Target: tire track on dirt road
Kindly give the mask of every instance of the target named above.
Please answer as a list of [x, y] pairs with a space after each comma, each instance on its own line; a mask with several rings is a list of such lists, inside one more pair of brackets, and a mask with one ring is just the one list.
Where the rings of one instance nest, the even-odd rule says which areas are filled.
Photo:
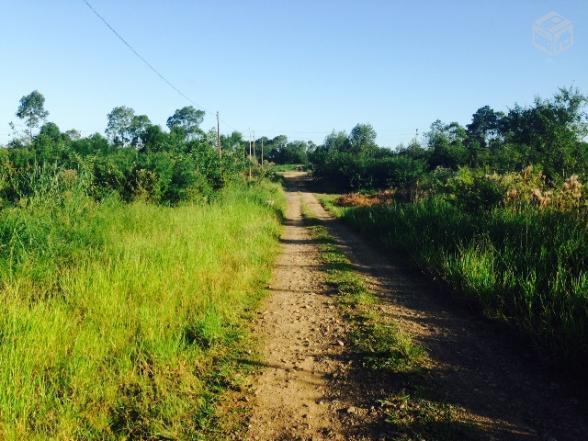
[[338, 415], [338, 403], [336, 390], [331, 379], [338, 372], [345, 369], [348, 364], [342, 357], [345, 348], [340, 344], [347, 330], [333, 299], [325, 292], [324, 275], [321, 270], [317, 246], [312, 239], [302, 217], [302, 188], [300, 182], [294, 181], [289, 184], [287, 195], [288, 202], [282, 238], [283, 250], [277, 263], [270, 286], [270, 296], [263, 307], [258, 325], [262, 330], [266, 344], [263, 352], [264, 368], [254, 382], [255, 406], [252, 412], [247, 440], [346, 439]]

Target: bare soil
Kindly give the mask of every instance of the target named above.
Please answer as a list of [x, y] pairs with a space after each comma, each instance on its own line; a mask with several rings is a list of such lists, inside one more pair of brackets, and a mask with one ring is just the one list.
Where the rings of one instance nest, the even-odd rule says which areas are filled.
[[[502, 329], [457, 305], [423, 276], [382, 255], [326, 212], [313, 194], [305, 191], [307, 178], [304, 173], [293, 172], [285, 174], [288, 202], [282, 241], [283, 251], [274, 272], [268, 297], [254, 326], [263, 338], [262, 366], [239, 401], [247, 403], [249, 418], [245, 428], [232, 434], [235, 439], [260, 440], [397, 440], [391, 425], [385, 422], [386, 413], [395, 411], [382, 405], [383, 400], [426, 378], [427, 384], [434, 384], [434, 393], [429, 393], [427, 400], [445, 403], [456, 409], [457, 418], [449, 422], [427, 422], [432, 427], [415, 427], [415, 433], [430, 434], [416, 439], [447, 439], [443, 433], [462, 433], [456, 440], [530, 440], [559, 441], [588, 439], [588, 420], [579, 400], [552, 379], [530, 353], [526, 352]], [[319, 248], [302, 216], [303, 205], [317, 216], [329, 230], [377, 297], [381, 314], [392, 319], [428, 352], [428, 361], [422, 373], [415, 377], [363, 369], [347, 343], [350, 326], [325, 283], [325, 273], [320, 263]]]

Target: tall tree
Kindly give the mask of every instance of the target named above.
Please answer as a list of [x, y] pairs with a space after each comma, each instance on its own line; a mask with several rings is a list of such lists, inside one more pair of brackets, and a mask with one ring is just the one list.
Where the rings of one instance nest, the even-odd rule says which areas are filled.
[[74, 129], [68, 129], [64, 134], [71, 140], [77, 140], [81, 139], [82, 135], [81, 134], [78, 130]]
[[45, 100], [44, 96], [39, 91], [35, 90], [28, 95], [22, 97], [16, 114], [17, 117], [24, 121], [27, 128], [28, 135], [32, 138], [33, 129], [39, 126], [42, 121], [44, 121], [49, 114], [49, 112], [44, 109]]
[[437, 167], [443, 167], [456, 169], [466, 164], [467, 155], [464, 144], [466, 137], [466, 130], [456, 122], [448, 124], [444, 124], [439, 119], [432, 123], [430, 131], [427, 133], [428, 145], [430, 152], [429, 166], [433, 169]]
[[349, 137], [346, 133], [342, 131], [338, 132], [333, 131], [332, 133], [328, 135], [325, 139], [324, 146], [328, 152], [346, 152], [350, 151], [351, 147]]
[[151, 125], [151, 121], [149, 119], [147, 115], [137, 115], [132, 118], [130, 130], [131, 144], [135, 147], [140, 147], [144, 144], [148, 129]]
[[41, 127], [39, 132], [39, 136], [44, 136], [50, 139], [55, 142], [56, 142], [60, 139], [62, 135], [60, 129], [55, 123], [51, 122], [47, 122]]
[[135, 116], [135, 112], [132, 108], [125, 106], [117, 106], [107, 116], [108, 121], [106, 131], [107, 135], [115, 145], [120, 145], [125, 146], [132, 141], [132, 127]]
[[378, 148], [375, 141], [377, 134], [373, 127], [369, 124], [357, 124], [352, 130], [349, 137], [352, 151], [358, 154], [371, 154]]
[[177, 109], [174, 114], [167, 119], [167, 125], [170, 130], [179, 129], [189, 138], [193, 138], [196, 134], [200, 133], [199, 127], [203, 120], [205, 115], [205, 111], [197, 109], [192, 106], [187, 106], [180, 109]]
[[286, 135], [277, 135], [279, 136], [274, 137], [270, 142], [274, 148], [280, 147], [281, 146], [283, 147], [284, 146], [288, 143], [288, 139]]
[[587, 135], [588, 120], [585, 109], [588, 102], [588, 98], [580, 93], [577, 89], [570, 88], [561, 90], [551, 99], [536, 99], [533, 106], [527, 107], [515, 106], [504, 119], [501, 129], [506, 142], [516, 146], [526, 157], [522, 165], [531, 164], [541, 164], [548, 179], [553, 180], [568, 176], [583, 168], [582, 159], [582, 140]]
[[138, 148], [142, 151], [147, 152], [162, 151], [168, 149], [170, 145], [170, 136], [165, 132], [162, 129], [159, 125], [148, 125], [145, 130], [145, 131], [141, 136], [141, 142]]
[[504, 113], [495, 111], [489, 106], [484, 106], [480, 108], [473, 114], [471, 123], [466, 126], [468, 137], [471, 141], [476, 140], [481, 147], [487, 147], [489, 142], [499, 136], [499, 131], [504, 114]]

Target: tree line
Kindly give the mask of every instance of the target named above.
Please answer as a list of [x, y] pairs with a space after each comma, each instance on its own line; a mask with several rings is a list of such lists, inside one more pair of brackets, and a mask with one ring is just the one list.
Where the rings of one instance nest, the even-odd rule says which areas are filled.
[[96, 133], [84, 137], [76, 130], [63, 131], [54, 123], [47, 120], [49, 113], [45, 107], [45, 97], [38, 91], [34, 91], [20, 99], [16, 114], [26, 129], [14, 137], [0, 153], [0, 197], [3, 204], [16, 203], [41, 192], [66, 190], [75, 187], [96, 198], [101, 199], [115, 193], [127, 202], [139, 197], [158, 203], [171, 204], [193, 198], [211, 199], [217, 190], [238, 178], [248, 165], [246, 143], [238, 132], [221, 138], [222, 157], [217, 150], [217, 133], [213, 130], [205, 131], [200, 128], [206, 112], [189, 106], [178, 109], [165, 121], [167, 130], [152, 122], [147, 115], [137, 113], [129, 106], [117, 106], [107, 115], [106, 136]]
[[481, 107], [473, 115], [470, 123], [464, 126], [456, 122], [444, 123], [439, 120], [434, 121], [422, 140], [414, 139], [411, 143], [392, 149], [379, 147], [376, 143], [376, 132], [370, 124], [359, 124], [348, 134], [344, 132], [334, 132], [327, 137], [324, 143], [308, 152], [308, 157], [317, 175], [342, 189], [363, 189], [394, 187], [406, 188], [430, 180], [433, 175], [449, 174], [463, 168], [479, 170], [485, 173], [504, 173], [521, 170], [531, 165], [542, 172], [548, 182], [559, 183], [573, 175], [588, 176], [588, 126], [586, 112], [587, 97], [576, 89], [563, 88], [550, 99], [537, 98], [531, 106], [516, 105], [506, 112], [497, 111], [488, 106]]

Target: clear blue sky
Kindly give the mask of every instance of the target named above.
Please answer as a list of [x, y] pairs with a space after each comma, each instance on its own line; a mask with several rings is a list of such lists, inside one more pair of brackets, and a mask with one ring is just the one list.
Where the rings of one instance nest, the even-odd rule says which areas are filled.
[[[224, 132], [236, 128], [246, 134], [250, 126], [258, 136], [284, 133], [291, 138], [321, 140], [333, 129], [349, 130], [358, 122], [371, 122], [376, 129], [380, 145], [392, 146], [410, 139], [416, 128], [425, 131], [434, 119], [467, 123], [473, 111], [485, 104], [504, 110], [515, 103], [528, 104], [536, 95], [551, 96], [559, 86], [575, 85], [588, 94], [588, 4], [586, 0], [566, 1], [527, 0], [507, 1], [385, 1], [309, 0], [285, 1], [90, 0], [96, 9], [143, 55], [208, 113], [202, 128], [212, 127], [216, 110], [221, 111]], [[64, 130], [75, 127], [85, 134], [105, 129], [106, 115], [115, 105], [128, 105], [162, 125], [174, 109], [189, 104], [149, 70], [92, 14], [81, 0], [1, 0], [0, 5], [1, 29], [0, 142], [6, 141], [19, 98], [36, 88], [45, 95], [50, 118]], [[574, 22], [574, 47], [552, 58], [534, 47], [531, 40], [533, 21], [553, 10]]]

